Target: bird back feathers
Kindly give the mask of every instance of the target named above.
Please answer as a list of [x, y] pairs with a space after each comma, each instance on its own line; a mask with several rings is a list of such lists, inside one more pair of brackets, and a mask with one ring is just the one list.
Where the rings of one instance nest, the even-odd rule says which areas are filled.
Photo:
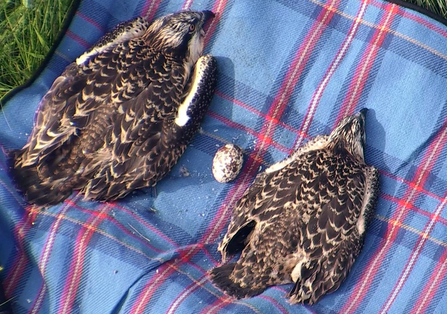
[[297, 150], [284, 160], [272, 166], [258, 176], [235, 206], [227, 232], [219, 246], [223, 262], [231, 255], [239, 252], [241, 257], [235, 263], [225, 264], [214, 269], [210, 273], [212, 282], [226, 293], [237, 298], [249, 297], [260, 293], [270, 286], [294, 282], [294, 286], [288, 295], [290, 302], [316, 303], [324, 294], [335, 291], [345, 279], [362, 248], [366, 228], [372, 217], [378, 190], [378, 170], [365, 164], [363, 157], [364, 129], [364, 111], [357, 115], [343, 119], [329, 136], [318, 136]]
[[[61, 76], [57, 78], [48, 92], [43, 98], [39, 107], [34, 127], [27, 144], [20, 150], [12, 152], [11, 173], [18, 187], [24, 194], [28, 202], [42, 206], [57, 204], [70, 195], [73, 190], [80, 190], [86, 198], [100, 200], [114, 200], [125, 196], [135, 189], [154, 185], [165, 176], [176, 163], [199, 127], [213, 96], [217, 78], [216, 72], [217, 64], [213, 56], [202, 56], [197, 60], [191, 59], [189, 50], [175, 49], [192, 38], [203, 42], [202, 26], [213, 14], [207, 11], [201, 12], [190, 11], [176, 13], [160, 18], [161, 23], [156, 21], [151, 24], [140, 17], [119, 25], [73, 63], [69, 65]], [[170, 53], [155, 45], [148, 45], [149, 36], [157, 36], [168, 28], [168, 32], [177, 33], [174, 39], [169, 39]], [[174, 123], [178, 110], [188, 98], [186, 108], [191, 121], [183, 126]]]

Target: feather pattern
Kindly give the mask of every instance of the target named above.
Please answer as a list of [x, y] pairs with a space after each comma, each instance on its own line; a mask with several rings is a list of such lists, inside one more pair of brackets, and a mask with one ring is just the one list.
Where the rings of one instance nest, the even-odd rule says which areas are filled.
[[322, 295], [335, 291], [346, 277], [362, 247], [366, 228], [371, 219], [378, 191], [378, 172], [376, 168], [366, 165], [363, 158], [364, 130], [364, 111], [357, 115], [344, 118], [329, 136], [319, 136], [309, 142], [283, 161], [273, 165], [257, 176], [255, 180], [235, 206], [227, 232], [219, 246], [224, 263], [230, 254], [242, 253], [237, 261], [213, 269], [210, 274], [213, 282], [226, 293], [237, 298], [250, 297], [261, 293], [269, 286], [294, 282], [294, 286], [288, 295], [292, 303], [300, 302], [315, 303]]
[[[191, 40], [202, 42], [200, 53], [203, 46], [203, 27], [206, 21], [214, 15], [210, 11], [199, 12], [189, 11], [168, 15], [149, 24], [141, 17], [119, 25], [113, 32], [103, 37], [98, 44], [68, 66], [62, 75], [56, 79], [49, 91], [42, 100], [38, 110], [34, 128], [27, 144], [20, 150], [12, 152], [12, 174], [18, 186], [30, 203], [45, 206], [56, 204], [70, 195], [73, 190], [80, 190], [88, 199], [111, 200], [123, 197], [135, 189], [154, 185], [167, 174], [175, 164], [198, 129], [213, 96], [216, 82], [216, 59], [211, 56], [198, 56], [188, 44]], [[181, 126], [174, 123], [179, 107], [189, 98], [188, 108], [191, 122]], [[160, 38], [162, 32], [176, 34], [175, 39]]]

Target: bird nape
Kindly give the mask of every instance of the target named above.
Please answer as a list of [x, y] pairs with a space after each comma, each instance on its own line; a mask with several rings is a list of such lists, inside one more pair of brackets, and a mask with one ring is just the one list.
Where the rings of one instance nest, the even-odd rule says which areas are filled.
[[14, 181], [29, 203], [44, 207], [61, 202], [76, 189], [84, 194], [85, 198], [104, 201], [122, 198], [133, 190], [154, 185], [165, 176], [176, 163], [199, 128], [212, 99], [217, 79], [217, 63], [214, 57], [208, 55], [202, 56], [205, 33], [203, 27], [215, 15], [209, 11], [186, 11], [167, 15], [149, 23], [142, 16], [121, 24], [66, 68], [62, 75], [57, 78], [39, 105], [34, 126], [27, 143], [22, 149], [11, 152], [10, 167]]
[[344, 118], [329, 135], [318, 136], [301, 147], [284, 160], [273, 165], [258, 175], [235, 206], [228, 229], [218, 248], [222, 255], [222, 263], [226, 262], [228, 256], [240, 253], [238, 260], [215, 268], [210, 272], [211, 279], [216, 286], [229, 295], [238, 298], [250, 297], [262, 293], [268, 286], [295, 283], [288, 296], [291, 303], [303, 302], [313, 304], [325, 294], [335, 291], [345, 279], [362, 248], [366, 229], [373, 215], [379, 187], [379, 174], [377, 169], [365, 163], [363, 150], [365, 142], [365, 118], [366, 110], [361, 110], [358, 114]]

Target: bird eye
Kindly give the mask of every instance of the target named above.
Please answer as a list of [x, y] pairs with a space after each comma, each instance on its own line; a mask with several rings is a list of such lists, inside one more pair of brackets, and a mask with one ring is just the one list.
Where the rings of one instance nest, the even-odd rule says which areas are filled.
[[195, 29], [195, 25], [193, 24], [191, 24], [189, 28], [190, 32], [193, 32]]

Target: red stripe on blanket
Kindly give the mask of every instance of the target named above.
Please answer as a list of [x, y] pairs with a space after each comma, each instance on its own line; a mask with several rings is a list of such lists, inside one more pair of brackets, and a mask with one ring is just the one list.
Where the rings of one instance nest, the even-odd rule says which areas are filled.
[[[400, 8], [398, 8], [397, 14], [401, 15], [403, 17], [407, 18], [427, 27], [428, 28], [434, 31], [447, 38], [447, 32], [446, 30], [439, 27], [426, 18], [422, 18], [408, 10], [400, 10]], [[374, 0], [371, 0], [371, 4], [379, 8], [383, 7], [382, 6], [382, 3]]]
[[272, 139], [262, 135], [262, 133], [259, 133], [250, 128], [240, 124], [232, 121], [211, 111], [208, 111], [208, 115], [213, 118], [220, 121], [225, 124], [233, 128], [234, 128], [245, 131], [245, 132], [250, 134], [254, 136], [260, 140], [263, 141], [269, 145], [270, 145], [283, 152], [289, 153], [290, 149], [272, 140]]
[[102, 32], [106, 32], [106, 29], [101, 26], [98, 22], [86, 16], [82, 13], [79, 11], [77, 11], [76, 14], [78, 16], [95, 27]]
[[383, 170], [379, 170], [380, 174], [388, 177], [395, 181], [403, 183], [411, 188], [416, 190], [421, 193], [425, 194], [430, 197], [439, 201], [442, 201], [442, 198], [434, 193], [427, 190], [422, 186], [417, 185], [413, 182], [409, 181], [404, 178], [399, 177], [391, 173], [387, 172]]
[[182, 8], [182, 10], [189, 10], [192, 4], [192, 2], [195, 0], [186, 0], [183, 5]]
[[[132, 217], [132, 221], [138, 222], [138, 224], [144, 225], [144, 228], [156, 234], [157, 238], [165, 240], [168, 243], [173, 246], [174, 251], [180, 246], [153, 225], [148, 223], [147, 221], [126, 208], [122, 207], [115, 203], [105, 203], [112, 208], [115, 208], [123, 212]], [[117, 220], [115, 216], [111, 215], [107, 215], [107, 220], [111, 223], [117, 228], [123, 232], [128, 236], [136, 239], [152, 250], [158, 253], [166, 253], [166, 251], [159, 249], [151, 244], [142, 234], [138, 234], [138, 229], [137, 231], [133, 226], [129, 224], [126, 226], [120, 223], [120, 220]], [[71, 207], [77, 210], [79, 210], [88, 214], [95, 214], [98, 210], [93, 210], [86, 208], [81, 207], [77, 204], [73, 202], [69, 202]], [[127, 245], [123, 243], [119, 243], [136, 251], [136, 249]], [[128, 228], [134, 229], [132, 231]], [[135, 235], [135, 230], [137, 233]]]
[[[148, 240], [124, 227], [112, 212], [110, 209], [106, 214], [107, 216], [103, 219], [115, 225], [115, 227], [124, 232], [127, 236], [132, 237], [142, 242], [145, 246], [158, 253], [168, 254], [171, 252], [177, 252], [181, 254], [183, 251], [187, 251], [191, 248], [196, 248], [206, 256], [207, 260], [217, 266], [217, 262], [209, 252], [203, 245], [195, 243], [187, 246], [181, 247], [170, 239], [169, 238], [165, 239], [176, 247], [172, 250], [160, 250], [150, 244]], [[54, 219], [58, 219], [60, 218], [66, 222], [79, 225], [86, 224], [81, 220], [77, 220], [67, 215], [47, 212], [32, 208], [29, 214], [32, 215], [38, 215], [50, 217]], [[117, 206], [113, 206], [116, 204], [104, 203], [109, 207], [113, 207], [118, 209], [133, 217], [134, 220], [147, 225], [149, 229], [153, 230], [159, 236], [163, 238], [166, 237], [163, 233], [157, 231], [155, 227], [147, 223], [147, 221], [136, 215], [131, 211], [123, 207]], [[135, 252], [136, 252], [148, 258], [147, 254], [132, 246], [115, 238], [114, 234], [108, 233], [102, 229], [96, 229], [95, 233], [117, 242], [117, 244], [124, 246]], [[67, 201], [68, 208], [71, 210], [81, 211], [91, 216], [96, 216], [98, 212], [97, 210], [85, 208], [81, 207], [72, 201]], [[196, 269], [203, 274], [207, 271], [192, 262], [188, 262], [187, 265]], [[80, 199], [81, 194], [78, 194]]]
[[[243, 301], [237, 301], [233, 298], [228, 297], [227, 295], [223, 295], [223, 296], [219, 298], [212, 304], [202, 310], [201, 314], [212, 314], [217, 313], [227, 305], [236, 303], [240, 306], [245, 306], [249, 308], [253, 309], [254, 312], [260, 312], [259, 308], [255, 307], [251, 304]], [[263, 299], [271, 303], [278, 310], [282, 313], [288, 313], [290, 312], [280, 304], [277, 299], [264, 295], [260, 295], [256, 297], [262, 299]]]
[[[171, 304], [166, 313], [167, 314], [175, 313], [182, 302], [185, 300], [197, 290], [197, 289], [202, 288], [206, 289], [204, 285], [208, 282], [208, 276], [205, 272], [205, 274], [197, 280], [192, 280], [193, 282], [185, 288], [182, 292]], [[278, 301], [268, 296], [263, 296], [259, 296], [259, 297], [268, 301], [274, 305], [278, 309], [283, 313], [289, 313]], [[214, 307], [217, 304], [215, 303], [208, 307], [203, 310], [202, 313], [210, 314], [215, 310]], [[225, 295], [221, 298], [217, 297], [217, 299], [223, 300], [227, 304], [233, 303], [234, 299]], [[248, 304], [241, 303], [240, 305], [244, 305], [250, 308], [252, 307]], [[204, 270], [196, 267], [199, 271], [204, 272]]]
[[[212, 262], [216, 265], [216, 261], [209, 255], [207, 251], [202, 244], [196, 243], [184, 248], [181, 250], [179, 250], [180, 254], [178, 258], [178, 262], [172, 262], [170, 261], [166, 263], [159, 268], [157, 273], [159, 277], [157, 278], [168, 276], [175, 271], [179, 271], [178, 266], [185, 263], [193, 267], [200, 272], [204, 274], [201, 278], [197, 281], [190, 277], [193, 283], [181, 292], [180, 296], [176, 300], [171, 303], [171, 307], [174, 305], [175, 309], [182, 303], [177, 300], [183, 299], [182, 295], [186, 293], [188, 294], [185, 297], [202, 286], [202, 284], [206, 281], [208, 277], [205, 270], [200, 267], [196, 264], [189, 262], [191, 256], [196, 254], [202, 250]], [[145, 293], [141, 302], [135, 303], [130, 313], [139, 313], [143, 312], [147, 304], [152, 297], [155, 292], [164, 282], [164, 280], [155, 280], [155, 286], [151, 286], [151, 293], [149, 294]], [[144, 288], [143, 291], [147, 291]], [[190, 288], [195, 287], [192, 289]]]
[[318, 105], [325, 89], [330, 79], [335, 72], [345, 55], [354, 38], [367, 7], [368, 7], [369, 0], [365, 0], [367, 1], [363, 1], [358, 11], [354, 22], [351, 26], [349, 31], [342, 45], [337, 54], [333, 60], [328, 70], [325, 74], [322, 80], [314, 93], [310, 104], [306, 113], [305, 119], [303, 121], [301, 125], [300, 131], [300, 135], [296, 144], [295, 143], [295, 148], [297, 148], [301, 145], [304, 138], [301, 134], [307, 134], [311, 124]]
[[426, 211], [412, 204], [408, 204], [405, 200], [394, 197], [394, 196], [383, 193], [381, 193], [380, 198], [382, 198], [386, 200], [394, 203], [402, 207], [403, 211], [408, 209], [429, 218], [430, 219], [434, 219], [439, 222], [447, 226], [447, 219], [446, 219], [442, 217]]
[[[18, 245], [17, 250], [15, 261], [11, 266], [12, 271], [7, 274], [5, 279], [3, 282], [4, 292], [6, 297], [9, 298], [13, 297], [13, 293], [20, 281], [24, 273], [25, 268], [29, 261], [28, 257], [25, 250], [25, 244], [26, 242], [25, 237], [28, 232], [32, 227], [33, 223], [36, 218], [37, 214], [24, 214], [22, 221], [18, 223], [14, 229], [14, 233]], [[28, 212], [28, 208], [24, 209]]]
[[[408, 205], [397, 208], [391, 220], [396, 222], [390, 225], [384, 238], [378, 246], [379, 252], [375, 252], [365, 269], [366, 270], [357, 283], [352, 294], [345, 304], [341, 312], [346, 313], [353, 313], [357, 309], [361, 302], [365, 297], [372, 283], [371, 278], [374, 278], [387, 254], [391, 248], [397, 236], [400, 229], [400, 225], [405, 219], [408, 212], [404, 210]], [[414, 176], [413, 183], [417, 186], [424, 186], [425, 182], [442, 150], [447, 140], [447, 130], [444, 126], [442, 133], [437, 135], [427, 149], [424, 157]], [[405, 200], [405, 204], [412, 204], [420, 194], [419, 189], [414, 189], [410, 185], [402, 199]], [[412, 267], [413, 263], [411, 260], [407, 266]], [[406, 274], [404, 280], [408, 277]], [[392, 301], [388, 307], [391, 305]]]
[[426, 282], [427, 282], [423, 290], [419, 295], [419, 299], [415, 302], [411, 314], [422, 313], [428, 313], [427, 308], [430, 304], [437, 292], [439, 288], [442, 281], [445, 280], [447, 273], [447, 248], [445, 248], [443, 252], [441, 257], [437, 261], [436, 266], [430, 277]]
[[[212, 314], [217, 313], [227, 305], [236, 303], [237, 305], [241, 306], [245, 306], [249, 308], [253, 308], [253, 305], [242, 302], [223, 294], [221, 297], [216, 298], [215, 302], [210, 304], [202, 310], [200, 314]], [[258, 313], [259, 313], [259, 311], [255, 311], [257, 310], [255, 308], [253, 312]]]
[[[61, 211], [50, 228], [45, 244], [43, 248], [38, 265], [42, 278], [46, 278], [47, 264], [50, 257], [55, 238], [56, 238], [59, 227], [64, 219], [65, 215], [69, 208], [65, 203]], [[42, 303], [47, 292], [47, 284], [43, 283], [36, 298], [32, 307], [30, 313], [34, 314], [39, 312], [42, 305]]]
[[108, 215], [104, 212], [111, 208], [104, 203], [99, 212], [92, 213], [92, 214], [86, 222], [80, 229], [76, 238], [72, 262], [69, 268], [67, 278], [65, 282], [65, 286], [61, 295], [61, 299], [59, 313], [69, 313], [72, 309], [76, 296], [79, 285], [81, 281], [83, 268], [88, 245], [98, 226]]
[[355, 108], [359, 101], [368, 78], [369, 74], [379, 52], [384, 40], [390, 29], [390, 27], [398, 10], [397, 6], [393, 4], [387, 4], [385, 8], [387, 13], [380, 22], [380, 26], [375, 32], [356, 70], [343, 103], [342, 107], [337, 118], [337, 122], [349, 115], [353, 114]]
[[[130, 238], [134, 238], [149, 248], [157, 253], [166, 253], [166, 250], [161, 250], [153, 246], [147, 239], [143, 238], [140, 234], [136, 235], [135, 230], [131, 231], [123, 225], [112, 215], [108, 213], [106, 220], [124, 233]], [[59, 214], [32, 209], [30, 213], [50, 217], [56, 220], [60, 218], [65, 221], [74, 225], [81, 225], [85, 222], [73, 218], [68, 215], [62, 214], [64, 210]], [[114, 235], [103, 230], [97, 230], [96, 233], [114, 241], [120, 245], [145, 256], [147, 256], [145, 253], [134, 247], [116, 238]], [[80, 211], [93, 216], [97, 214], [97, 210], [80, 207], [74, 200], [70, 201], [65, 201], [70, 210]], [[133, 220], [137, 221], [142, 224], [148, 224], [140, 217], [129, 211], [117, 206], [114, 208], [119, 208], [131, 216]], [[167, 237], [162, 233], [158, 233], [156, 229], [151, 225], [147, 228], [150, 229], [161, 238]], [[178, 247], [178, 245], [174, 243], [174, 248]], [[107, 203], [108, 207], [114, 205]], [[167, 239], [170, 244], [174, 242]]]
[[222, 295], [221, 297], [216, 298], [216, 300], [215, 302], [210, 304], [202, 310], [200, 314], [212, 314], [221, 309], [225, 307], [224, 306], [228, 304], [232, 304], [235, 300], [234, 298], [231, 298], [226, 295]]
[[[267, 120], [271, 120], [276, 124], [294, 133], [298, 134], [304, 138], [309, 138], [309, 135], [305, 133], [301, 133], [301, 131], [277, 119], [275, 119], [267, 115], [245, 103], [241, 101], [229, 96], [218, 90], [215, 93], [216, 95], [237, 105], [252, 112], [253, 113]], [[288, 149], [289, 153], [290, 153], [294, 150], [292, 149]]]
[[[433, 229], [435, 224], [437, 220], [437, 216], [441, 213], [441, 210], [446, 206], [445, 201], [439, 205], [435, 211], [435, 216], [428, 223], [425, 227], [422, 235], [417, 243], [413, 249], [411, 256], [404, 269], [401, 274], [397, 283], [394, 287], [391, 294], [386, 303], [381, 309], [381, 313], [388, 313], [389, 310], [410, 274], [423, 247], [428, 238], [428, 236]], [[433, 295], [437, 291], [430, 291]], [[430, 286], [432, 286], [432, 282], [430, 281]], [[424, 298], [428, 297], [425, 294]]]
[[282, 313], [284, 313], [288, 314], [290, 312], [284, 308], [278, 301], [278, 300], [269, 296], [264, 295], [260, 295], [259, 298], [269, 301], [272, 304]]
[[[330, 22], [335, 14], [335, 12], [340, 3], [340, 0], [333, 0], [330, 4], [322, 6], [322, 9], [313, 26], [303, 41], [303, 43], [296, 54], [287, 73], [283, 83], [278, 92], [273, 102], [267, 115], [275, 119], [279, 120], [289, 101], [293, 91], [313, 52], [315, 47], [327, 26]], [[270, 130], [272, 123], [267, 123], [263, 129], [263, 131], [267, 133], [267, 136], [274, 131]]]
[[83, 47], [88, 48], [92, 45], [76, 34], [72, 32], [69, 30], [67, 30], [66, 35], [72, 39], [76, 42], [83, 46]]
[[153, 20], [156, 13], [161, 2], [161, 0], [147, 0], [142, 10], [141, 15], [142, 16], [146, 17], [148, 21], [152, 21]]
[[[209, 305], [202, 310], [201, 314], [212, 314], [217, 313], [227, 305], [236, 303], [240, 306], [245, 306], [251, 309], [256, 313], [262, 313], [262, 308], [260, 309], [249, 303], [245, 303], [243, 300], [239, 301], [233, 298], [228, 297], [227, 295], [223, 295], [222, 297], [217, 299], [214, 303]], [[271, 297], [263, 295], [259, 295], [257, 298], [263, 299], [271, 303], [278, 310], [282, 313], [289, 313], [289, 311], [284, 308], [277, 300]]]
[[206, 273], [205, 275], [200, 278], [196, 282], [195, 280], [181, 292], [181, 294], [173, 301], [168, 309], [167, 308], [166, 314], [168, 314], [175, 313], [182, 302], [195, 291], [201, 287], [202, 287], [203, 282], [204, 284], [208, 279], [208, 277]]
[[217, 0], [212, 8], [212, 12], [216, 15], [215, 16], [211, 21], [211, 22], [207, 24], [204, 30], [205, 30], [206, 34], [204, 42], [204, 46], [206, 47], [208, 45], [209, 41], [214, 33], [217, 26], [225, 10], [228, 0]]
[[[397, 283], [393, 289], [391, 295], [384, 306], [381, 311], [383, 313], [387, 313], [407, 279], [428, 237], [427, 237], [433, 229], [438, 218], [446, 204], [446, 200], [445, 198], [447, 195], [444, 195], [443, 201], [439, 204], [435, 210], [434, 214], [430, 220], [426, 225], [423, 231], [423, 236], [419, 238], [419, 240], [414, 247], [410, 258], [401, 274]], [[438, 141], [437, 139], [436, 145], [430, 145], [429, 149], [433, 149], [434, 160], [437, 160], [442, 150], [447, 142], [447, 120], [442, 128], [441, 127], [442, 132]], [[423, 178], [424, 182], [426, 181], [428, 175], [428, 171]], [[413, 198], [416, 199], [417, 195]], [[432, 161], [432, 166], [434, 163]]]
[[[446, 30], [440, 28], [429, 21], [408, 11], [404, 11], [401, 15], [406, 18], [410, 19], [420, 24], [425, 26], [431, 30], [434, 31], [447, 38], [447, 31], [444, 31]], [[401, 12], [401, 10], [398, 11]]]
[[157, 273], [153, 276], [145, 286], [139, 295], [132, 308], [130, 312], [135, 314], [144, 313], [145, 308], [147, 304], [151, 299], [153, 295], [160, 286], [164, 283], [164, 279], [173, 273], [176, 269], [175, 264], [179, 264], [186, 261], [190, 259], [189, 255], [193, 255], [200, 250], [196, 247], [188, 252], [182, 252], [179, 256], [175, 261], [169, 261], [164, 264], [159, 268]]

